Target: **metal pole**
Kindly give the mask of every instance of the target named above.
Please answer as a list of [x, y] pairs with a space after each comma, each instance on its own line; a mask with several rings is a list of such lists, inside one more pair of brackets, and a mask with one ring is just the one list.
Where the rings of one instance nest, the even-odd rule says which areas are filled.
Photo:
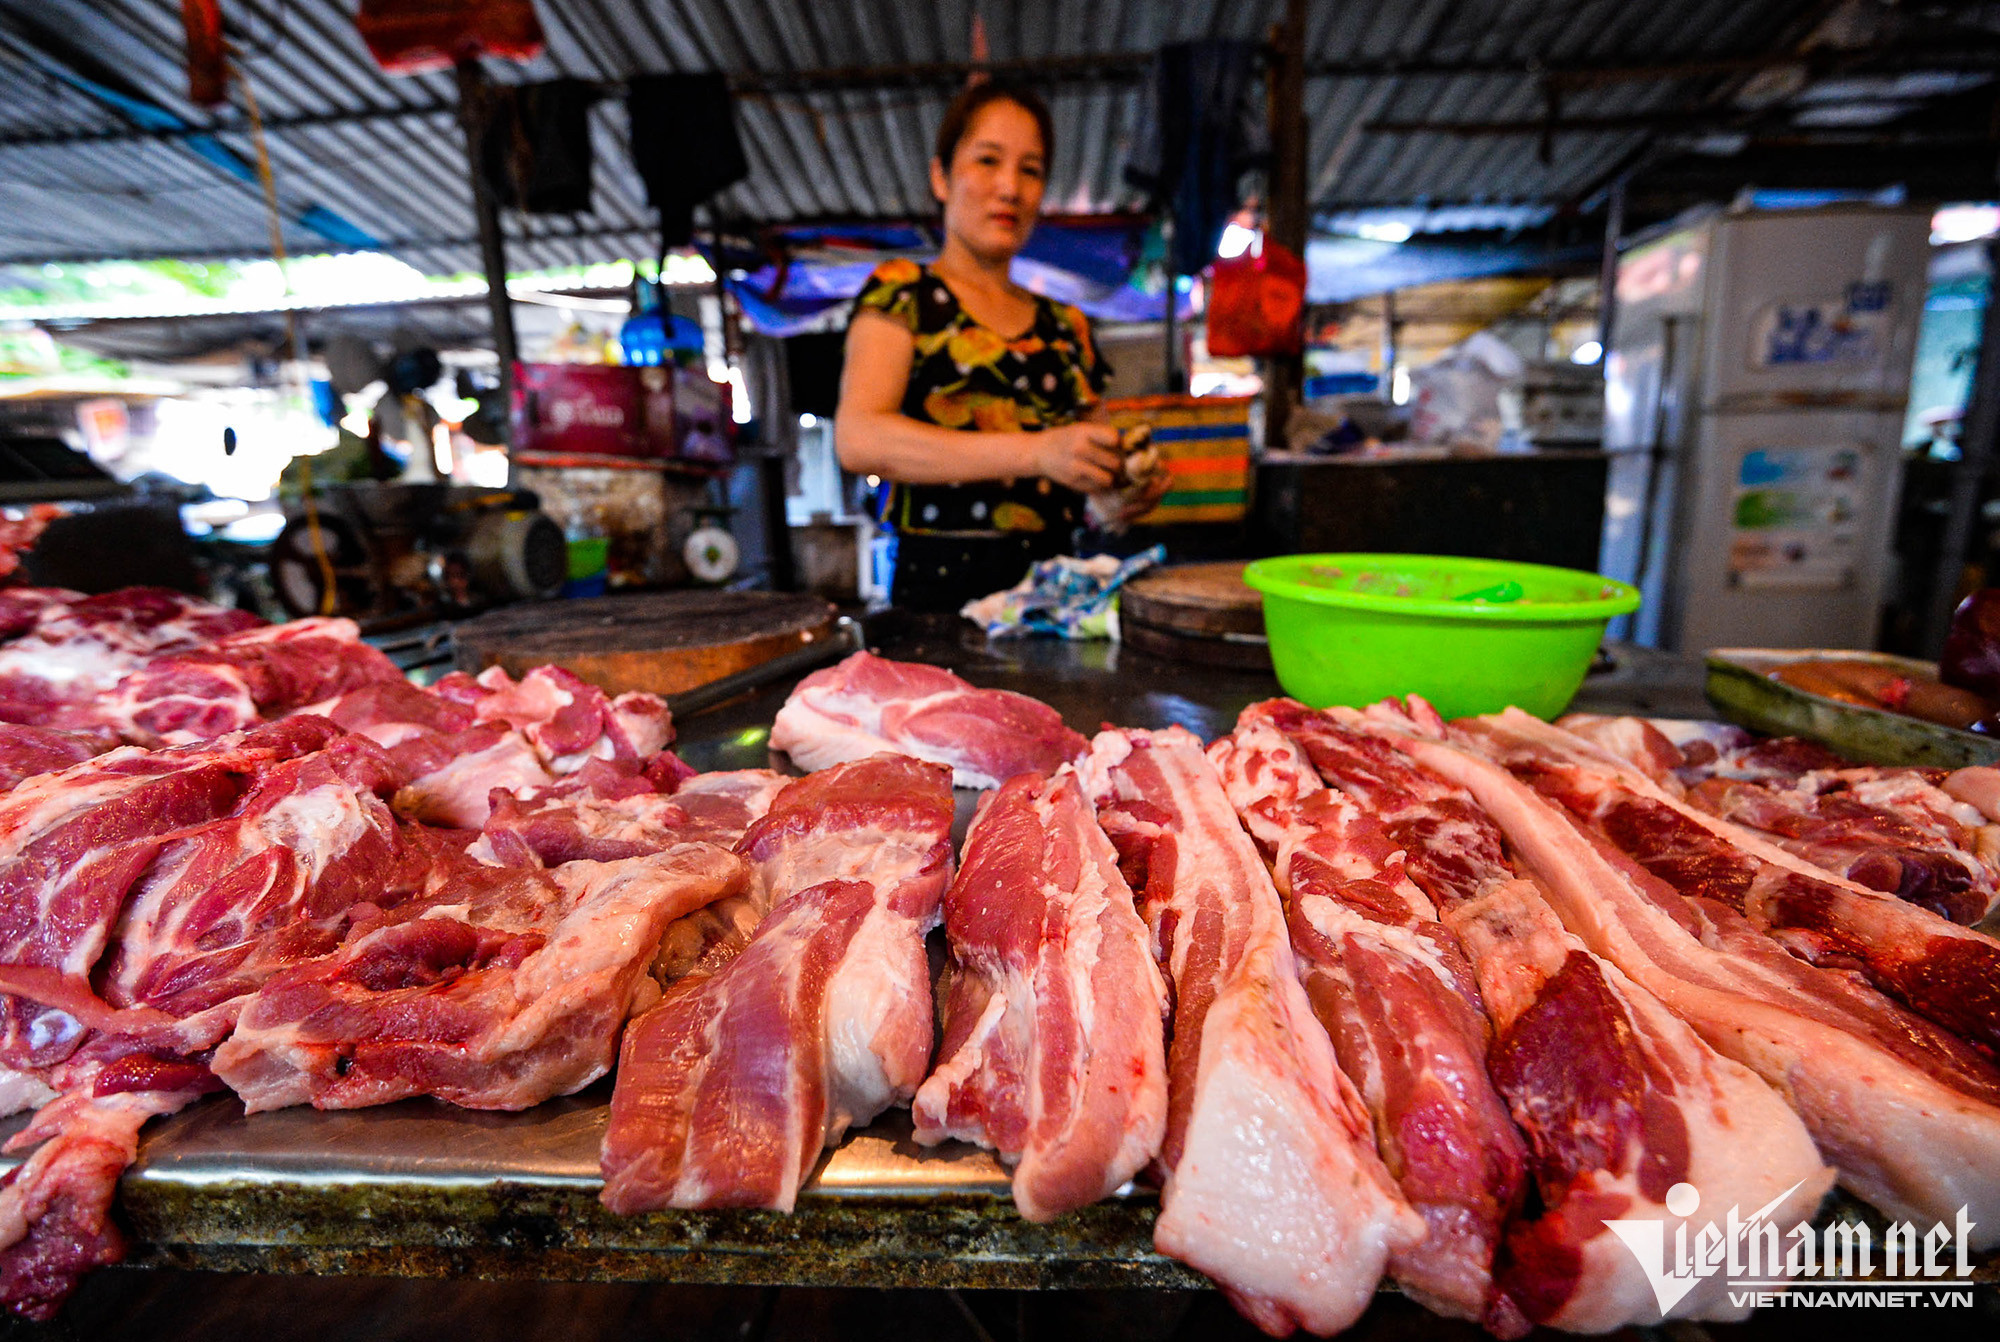
[[1171, 212], [1162, 217], [1162, 232], [1166, 255], [1166, 305], [1164, 331], [1164, 376], [1166, 393], [1172, 395], [1185, 393], [1186, 385], [1178, 370], [1178, 350], [1177, 309], [1178, 303], [1177, 280], [1173, 259], [1175, 242], [1175, 227]]
[[1398, 353], [1398, 319], [1396, 313], [1395, 290], [1389, 290], [1383, 294], [1383, 321], [1382, 350], [1383, 370], [1381, 388], [1382, 399], [1385, 404], [1394, 404], [1394, 375]]
[[1995, 456], [1996, 436], [2000, 436], [2000, 238], [1987, 244], [1989, 275], [1993, 276], [1984, 316], [1977, 364], [1960, 436], [1961, 457], [1955, 472], [1937, 569], [1933, 578], [1922, 646], [1932, 658], [1941, 653], [1956, 600], [1978, 511]]
[[1600, 368], [1604, 367], [1604, 359], [1609, 354], [1616, 313], [1616, 285], [1619, 241], [1623, 230], [1628, 177], [1622, 175], [1611, 184], [1608, 192], [1606, 225], [1600, 267], [1600, 320], [1599, 324]]
[[[1301, 257], [1305, 255], [1309, 225], [1307, 191], [1307, 129], [1304, 107], [1306, 0], [1286, 0], [1284, 19], [1271, 33], [1272, 56], [1267, 78], [1267, 116], [1272, 155], [1267, 223], [1270, 237]], [[1265, 444], [1275, 450], [1284, 446], [1287, 421], [1300, 399], [1303, 382], [1303, 354], [1272, 357], [1265, 361]]]
[[[487, 81], [477, 58], [466, 58], [456, 63], [460, 120], [466, 136], [468, 166], [483, 266], [486, 277], [494, 348], [499, 362], [499, 393], [502, 405], [511, 408], [512, 372], [518, 353], [510, 299], [506, 288], [507, 266], [499, 208], [484, 178], [481, 149], [487, 120]], [[502, 422], [511, 426], [511, 417]]]

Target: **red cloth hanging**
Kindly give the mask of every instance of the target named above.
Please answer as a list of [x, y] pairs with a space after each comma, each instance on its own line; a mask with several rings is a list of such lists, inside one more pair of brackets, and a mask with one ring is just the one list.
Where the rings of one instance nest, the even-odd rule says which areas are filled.
[[1303, 348], [1307, 266], [1295, 252], [1265, 235], [1260, 250], [1217, 260], [1212, 265], [1207, 313], [1207, 345], [1212, 357], [1297, 355]]
[[187, 61], [190, 101], [198, 106], [214, 107], [227, 100], [227, 68], [219, 0], [181, 0], [187, 47]]

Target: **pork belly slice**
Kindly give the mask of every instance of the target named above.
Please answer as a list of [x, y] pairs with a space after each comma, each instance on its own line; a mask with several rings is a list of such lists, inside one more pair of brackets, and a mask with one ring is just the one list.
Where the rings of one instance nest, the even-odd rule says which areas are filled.
[[1471, 963], [1424, 893], [1407, 876], [1400, 846], [1349, 796], [1327, 788], [1297, 745], [1267, 723], [1247, 723], [1212, 744], [1208, 752], [1240, 817], [1267, 857], [1288, 909], [1288, 927], [1307, 995], [1333, 1043], [1339, 1063], [1367, 1103], [1384, 1163], [1428, 1229], [1423, 1242], [1390, 1258], [1389, 1271], [1406, 1292], [1440, 1314], [1483, 1322], [1501, 1336], [1521, 1331], [1511, 1307], [1494, 1299], [1492, 1267], [1507, 1223], [1519, 1210], [1526, 1182], [1526, 1147], [1486, 1069], [1491, 1035]]
[[789, 784], [737, 845], [773, 905], [745, 949], [714, 972], [688, 974], [626, 1031], [602, 1154], [605, 1206], [625, 1214], [666, 1208], [759, 1207], [789, 1211], [823, 1148], [893, 1104], [909, 1102], [925, 1074], [932, 1040], [932, 1002], [924, 936], [938, 922], [940, 901], [951, 876], [952, 797], [947, 769], [886, 753], [829, 769]]
[[[1700, 1032], [1715, 1049], [1759, 1073], [1795, 1109], [1845, 1186], [1892, 1218], [1951, 1224], [1962, 1205], [1974, 1220], [1973, 1247], [2000, 1245], [2000, 1071], [1963, 1041], [1902, 1008], [1851, 973], [1821, 969], [1796, 958], [1720, 900], [1683, 897], [1566, 810], [1553, 805], [1491, 760], [1443, 742], [1410, 735], [1396, 738], [1401, 750], [1468, 791], [1499, 825], [1569, 930]], [[1406, 731], [1440, 730], [1405, 718]]]
[[253, 1112], [305, 1102], [320, 1108], [354, 1108], [427, 1094], [467, 1108], [516, 1110], [580, 1089], [610, 1070], [620, 1027], [646, 991], [645, 971], [665, 927], [678, 916], [742, 889], [749, 873], [741, 860], [717, 845], [687, 842], [658, 854], [612, 862], [574, 861], [550, 870], [487, 867], [466, 860], [446, 869], [422, 896], [355, 926], [337, 952], [271, 977], [242, 1010], [234, 1032], [216, 1051], [213, 1068]]
[[986, 801], [967, 837], [963, 861], [944, 903], [952, 963], [939, 1064], [918, 1092], [914, 1106], [917, 1141], [928, 1146], [953, 1138], [987, 1146], [1013, 1166], [1013, 1200], [1026, 1220], [1044, 1222], [1113, 1193], [1158, 1154], [1166, 1120], [1165, 987], [1114, 852], [1070, 769], [1049, 777], [1019, 774]]
[[1454, 724], [1451, 738], [1497, 762], [1595, 827], [1648, 871], [1686, 896], [1715, 901], [1737, 912], [1803, 959], [1817, 964], [1860, 970], [1874, 986], [1926, 1018], [1990, 1053], [2000, 1046], [2000, 942], [1900, 899], [1821, 870], [1754, 832], [1688, 805], [1609, 754], [1515, 709]]
[[157, 752], [122, 748], [62, 771], [32, 777], [0, 800], [0, 991], [28, 988], [36, 997], [0, 996], [0, 1064], [17, 1070], [47, 1068], [67, 1058], [83, 1040], [84, 1027], [75, 1014], [46, 1003], [56, 996], [95, 1000], [89, 981], [133, 888], [164, 847], [183, 832], [229, 814], [262, 771], [321, 748], [338, 733], [329, 722], [308, 718], [270, 725], [189, 748]]
[[990, 790], [1020, 772], [1051, 774], [1064, 763], [1078, 759], [1086, 748], [1084, 737], [1067, 727], [1052, 708], [1031, 697], [1006, 691], [978, 689], [941, 667], [887, 660], [862, 651], [802, 679], [774, 719], [770, 744], [804, 770], [817, 770], [887, 750], [950, 766], [957, 786]]
[[1159, 1161], [1165, 1177], [1155, 1247], [1213, 1278], [1241, 1312], [1274, 1337], [1299, 1328], [1328, 1335], [1350, 1325], [1370, 1303], [1390, 1255], [1415, 1247], [1424, 1224], [1403, 1200], [1377, 1153], [1369, 1114], [1344, 1074], [1300, 984], [1277, 891], [1195, 737], [1178, 728], [1162, 732], [1108, 730], [1096, 737], [1083, 774], [1151, 930], [1174, 993], [1167, 1124]]
[[[1832, 1179], [1801, 1122], [1757, 1075], [1722, 1056], [1644, 988], [1568, 934], [1537, 888], [1510, 865], [1499, 827], [1463, 789], [1354, 723], [1280, 699], [1245, 709], [1244, 723], [1270, 722], [1303, 747], [1325, 781], [1370, 811], [1405, 857], [1408, 875], [1435, 906], [1470, 958], [1495, 1031], [1487, 1071], [1525, 1135], [1542, 1211], [1510, 1225], [1496, 1272], [1499, 1316], [1591, 1333], [1660, 1320], [1661, 1310], [1639, 1261], [1605, 1223], [1617, 1219], [1658, 1220], [1671, 1243], [1684, 1224], [1690, 1237], [1735, 1205], [1746, 1215], [1775, 1202], [1772, 1219], [1784, 1230], [1809, 1219]], [[1727, 1274], [1718, 1272], [1674, 1305], [1672, 1318], [1731, 1319], [1750, 1312], [1729, 1303]], [[1667, 1196], [1681, 1182], [1698, 1189], [1701, 1201], [1693, 1217], [1676, 1216]]]
[[1568, 715], [1558, 722], [1561, 729], [1611, 755], [1666, 791], [1705, 812], [1751, 830], [1812, 865], [1968, 926], [1982, 920], [2000, 897], [2000, 830], [1978, 808], [1951, 795], [1944, 785], [1953, 777], [1942, 770], [1853, 766], [1837, 759], [1798, 773], [1752, 765], [1749, 777], [1736, 776], [1732, 763], [1748, 746], [1721, 755], [1704, 737], [1691, 738], [1686, 751], [1644, 718]]

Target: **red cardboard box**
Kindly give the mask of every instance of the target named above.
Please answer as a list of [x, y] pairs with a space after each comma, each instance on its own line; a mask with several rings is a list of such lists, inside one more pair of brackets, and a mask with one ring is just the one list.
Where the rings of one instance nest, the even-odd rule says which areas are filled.
[[729, 389], [697, 371], [663, 366], [636, 367], [516, 363], [512, 397], [512, 445], [516, 450], [543, 455], [589, 455], [681, 460], [710, 465], [728, 465], [733, 459]]

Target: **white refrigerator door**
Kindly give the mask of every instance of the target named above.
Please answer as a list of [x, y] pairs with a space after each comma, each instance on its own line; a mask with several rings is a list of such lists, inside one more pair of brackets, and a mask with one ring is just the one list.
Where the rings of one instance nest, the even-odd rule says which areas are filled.
[[1674, 527], [1671, 574], [1662, 611], [1664, 645], [1692, 653], [1721, 646], [1868, 648], [1875, 645], [1900, 481], [1900, 416], [1893, 412], [1793, 411], [1702, 415], [1694, 427], [1690, 466]]
[[1726, 216], [1717, 224], [1708, 277], [1707, 341], [1702, 393], [1704, 409], [1744, 411], [1814, 404], [1888, 410], [1906, 398], [1925, 292], [1930, 220], [1926, 211], [1857, 206]]

